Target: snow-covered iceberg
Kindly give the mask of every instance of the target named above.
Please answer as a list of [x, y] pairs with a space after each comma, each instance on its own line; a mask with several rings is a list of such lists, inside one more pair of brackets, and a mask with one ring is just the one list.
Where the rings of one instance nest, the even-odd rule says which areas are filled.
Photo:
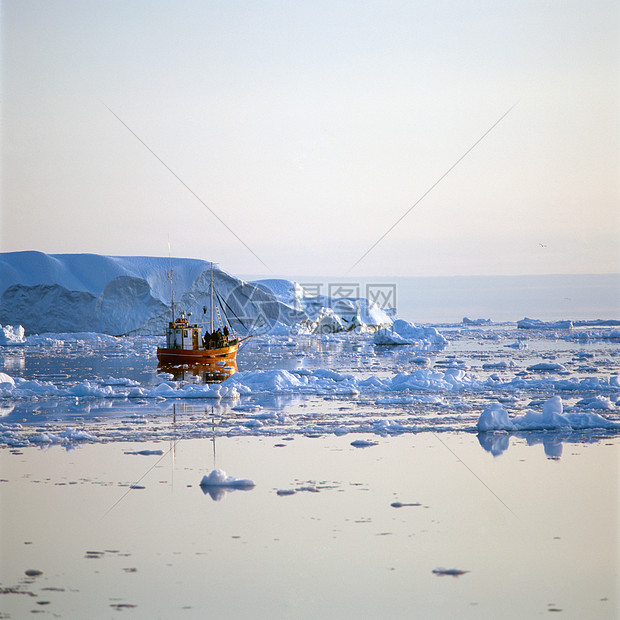
[[[171, 315], [171, 283], [168, 275], [172, 270], [176, 310], [192, 314], [193, 320], [200, 321], [208, 306], [208, 292], [211, 276], [211, 262], [195, 259], [156, 257], [118, 257], [90, 254], [67, 254], [51, 255], [30, 251], [0, 254], [0, 324], [22, 325], [26, 334], [53, 332], [97, 332], [114, 335], [154, 335], [163, 333]], [[392, 324], [392, 317], [367, 299], [345, 299], [325, 297], [307, 297], [299, 284], [285, 280], [265, 280], [246, 282], [214, 267], [215, 286], [231, 312], [235, 329], [241, 333], [284, 333], [288, 330], [325, 331], [337, 331], [366, 326], [374, 328]]]

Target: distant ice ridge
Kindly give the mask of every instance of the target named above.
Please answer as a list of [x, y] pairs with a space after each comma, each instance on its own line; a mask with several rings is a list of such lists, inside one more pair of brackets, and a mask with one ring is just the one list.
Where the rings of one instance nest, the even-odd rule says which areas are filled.
[[[509, 431], [569, 430], [600, 429], [620, 429], [620, 422], [615, 422], [595, 413], [563, 413], [563, 405], [560, 396], [555, 396], [545, 402], [542, 412], [538, 412], [530, 410], [522, 415], [510, 417], [507, 411], [498, 403], [494, 403], [482, 412], [477, 423], [478, 430], [483, 432], [494, 431]], [[594, 400], [602, 404], [606, 401], [599, 398]], [[611, 402], [610, 404], [604, 408], [612, 408]]]
[[[171, 315], [171, 284], [168, 275], [172, 270], [176, 311], [192, 312], [192, 320], [201, 321], [208, 303], [211, 262], [194, 259], [151, 257], [118, 257], [90, 254], [72, 254], [50, 255], [38, 252], [0, 253], [0, 324], [23, 327], [26, 334], [39, 334], [49, 332], [97, 332], [114, 335], [162, 335]], [[392, 324], [393, 316], [364, 298], [307, 297], [300, 286], [286, 280], [265, 280], [245, 282], [215, 267], [214, 278], [217, 290], [239, 319], [233, 326], [240, 332], [287, 334], [291, 331], [324, 332], [382, 327]], [[11, 338], [7, 331], [3, 336], [6, 341]]]
[[573, 322], [569, 320], [564, 320], [552, 322], [547, 322], [536, 319], [526, 318], [517, 321], [517, 327], [521, 329], [573, 329]]

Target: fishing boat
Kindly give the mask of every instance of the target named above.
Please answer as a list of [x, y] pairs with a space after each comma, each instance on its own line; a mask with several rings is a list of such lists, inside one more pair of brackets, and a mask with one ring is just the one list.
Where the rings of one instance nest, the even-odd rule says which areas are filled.
[[[165, 346], [157, 348], [157, 358], [161, 364], [199, 364], [205, 366], [211, 366], [221, 370], [227, 366], [236, 369], [236, 356], [240, 344], [251, 337], [251, 334], [243, 338], [238, 337], [226, 312], [227, 305], [215, 289], [213, 275], [213, 264], [211, 264], [211, 279], [208, 294], [210, 301], [208, 322], [191, 322], [191, 313], [181, 312], [179, 316], [175, 318], [174, 290], [172, 283], [172, 269], [170, 273], [172, 296], [172, 319], [169, 323], [165, 335], [166, 339]], [[202, 313], [206, 315], [207, 310], [205, 306]]]

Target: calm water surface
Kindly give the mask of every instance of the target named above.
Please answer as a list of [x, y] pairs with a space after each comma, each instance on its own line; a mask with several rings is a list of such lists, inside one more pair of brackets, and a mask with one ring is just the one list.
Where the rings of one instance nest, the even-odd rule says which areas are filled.
[[[15, 588], [1, 597], [3, 617], [24, 618], [35, 612], [65, 618], [132, 618], [446, 618], [534, 618], [560, 609], [564, 618], [617, 618], [618, 600], [618, 469], [620, 441], [616, 436], [593, 444], [567, 443], [561, 458], [549, 459], [540, 445], [529, 446], [524, 438], [511, 438], [509, 449], [497, 458], [481, 448], [475, 433], [427, 433], [378, 439], [378, 445], [362, 449], [351, 446], [352, 437], [274, 439], [252, 437], [153, 443], [88, 445], [66, 452], [62, 447], [1, 450], [2, 588]], [[257, 483], [254, 489], [224, 492], [215, 499], [201, 490], [199, 482], [214, 466]], [[468, 571], [460, 576], [439, 576], [432, 571], [440, 568]], [[163, 450], [163, 455], [126, 454], [145, 449]], [[29, 579], [23, 572], [34, 567], [44, 574]]]

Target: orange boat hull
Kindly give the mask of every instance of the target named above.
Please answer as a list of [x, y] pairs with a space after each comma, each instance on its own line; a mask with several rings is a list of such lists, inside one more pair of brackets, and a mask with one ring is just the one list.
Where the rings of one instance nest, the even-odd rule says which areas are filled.
[[170, 349], [166, 348], [158, 347], [157, 352], [157, 357], [160, 362], [173, 363], [184, 363], [211, 364], [219, 361], [230, 362], [235, 362], [238, 348], [238, 343], [233, 345], [215, 349], [188, 349], [174, 348]]

